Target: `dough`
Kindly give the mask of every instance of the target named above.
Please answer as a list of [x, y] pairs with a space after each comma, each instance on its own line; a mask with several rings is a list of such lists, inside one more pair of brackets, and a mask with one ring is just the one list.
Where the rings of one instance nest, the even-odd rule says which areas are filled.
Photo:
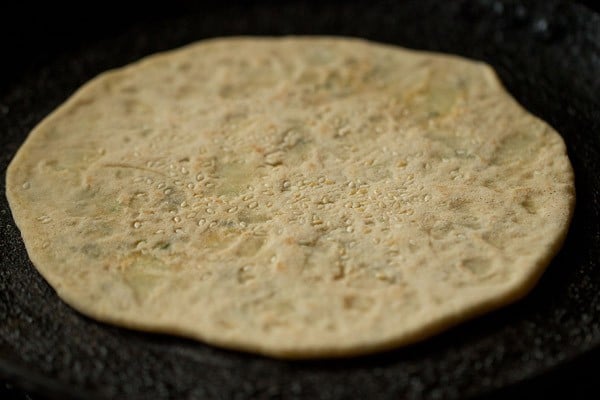
[[525, 111], [508, 95], [489, 66], [457, 57], [421, 52], [349, 38], [289, 37], [281, 38], [225, 38], [204, 41], [108, 72], [90, 81], [34, 129], [13, 160], [7, 172], [7, 197], [33, 264], [68, 304], [92, 318], [132, 328], [182, 335], [220, 346], [285, 358], [348, 356], [383, 350], [421, 340], [469, 318], [516, 300], [531, 288], [560, 247], [567, 231], [574, 205], [574, 177], [561, 137], [547, 124]]

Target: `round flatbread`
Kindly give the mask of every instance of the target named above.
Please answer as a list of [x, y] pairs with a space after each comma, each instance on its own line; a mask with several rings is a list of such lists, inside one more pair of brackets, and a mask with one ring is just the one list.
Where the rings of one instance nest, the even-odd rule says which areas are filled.
[[288, 38], [230, 38], [204, 41], [105, 73], [88, 83], [33, 130], [7, 170], [7, 197], [33, 264], [68, 304], [93, 318], [128, 327], [183, 335], [221, 346], [274, 356], [296, 358], [362, 354], [418, 341], [468, 318], [516, 300], [532, 287], [565, 238], [574, 205], [574, 178], [561, 137], [552, 128], [520, 107], [505, 91], [491, 68], [479, 62], [345, 38], [292, 37]]

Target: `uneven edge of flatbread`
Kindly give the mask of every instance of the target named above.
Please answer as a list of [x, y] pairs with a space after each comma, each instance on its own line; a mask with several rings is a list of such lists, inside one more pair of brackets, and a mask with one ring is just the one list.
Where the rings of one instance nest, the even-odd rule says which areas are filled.
[[[562, 226], [547, 252], [543, 253], [531, 267], [515, 274], [490, 295], [481, 297], [476, 304], [461, 300], [460, 311], [456, 311], [456, 302], [448, 301], [443, 308], [455, 310], [444, 315], [419, 324], [416, 328], [406, 329], [403, 335], [395, 335], [391, 338], [374, 342], [365, 342], [361, 345], [348, 345], [307, 348], [309, 347], [296, 348], [293, 342], [286, 346], [258, 345], [253, 341], [234, 341], [217, 335], [201, 335], [196, 331], [169, 321], [161, 323], [149, 323], [137, 320], [134, 310], [117, 315], [120, 311], [112, 310], [108, 311], [100, 309], [92, 303], [83, 303], [77, 293], [86, 289], [81, 287], [66, 287], [60, 279], [56, 279], [50, 269], [36, 268], [44, 262], [33, 249], [35, 241], [24, 241], [29, 256], [36, 269], [50, 284], [62, 300], [79, 312], [98, 321], [143, 331], [170, 334], [195, 339], [232, 350], [256, 353], [283, 359], [339, 358], [370, 354], [393, 349], [421, 341], [468, 320], [518, 301], [531, 291], [547, 267], [562, 247], [574, 212], [576, 195], [573, 194], [569, 207], [562, 219]], [[101, 73], [77, 89], [68, 99], [36, 125], [17, 152], [6, 171], [6, 195], [17, 226], [23, 233], [25, 225], [33, 224], [26, 211], [15, 206], [17, 202], [8, 187], [17, 187], [15, 167], [35, 137], [43, 132], [46, 125], [58, 118], [89, 91], [108, 76], [122, 73], [141, 64], [153, 62], [204, 44], [210, 41], [260, 39], [273, 39], [273, 37], [230, 36], [203, 40], [172, 50], [151, 55], [122, 67]], [[547, 126], [548, 124], [527, 111], [506, 91], [493, 68], [484, 62], [465, 59], [459, 56], [402, 48], [401, 50], [421, 54], [427, 54], [433, 57], [474, 62], [485, 68], [489, 83], [494, 85], [521, 109]], [[323, 36], [303, 36], [299, 38], [339, 39], [339, 37]], [[345, 40], [372, 43], [359, 38], [346, 37]], [[379, 46], [397, 48], [396, 46], [379, 43], [374, 43]], [[566, 147], [562, 139], [563, 155], [567, 157]], [[568, 164], [572, 179], [573, 177], [572, 165]]]

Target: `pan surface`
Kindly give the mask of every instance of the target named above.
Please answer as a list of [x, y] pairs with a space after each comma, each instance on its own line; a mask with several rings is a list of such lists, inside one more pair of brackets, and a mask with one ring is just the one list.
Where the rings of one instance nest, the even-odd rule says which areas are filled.
[[[598, 358], [600, 339], [600, 183], [600, 22], [600, 16], [580, 5], [555, 1], [428, 1], [380, 1], [339, 3], [261, 2], [250, 5], [192, 7], [187, 13], [143, 20], [125, 30], [64, 51], [19, 75], [18, 81], [0, 83], [0, 377], [26, 389], [58, 398], [287, 398], [297, 399], [380, 398], [464, 398], [503, 393], [520, 383], [560, 374], [567, 368], [588, 365]], [[5, 173], [7, 165], [34, 125], [67, 98], [76, 88], [100, 72], [123, 65], [146, 55], [209, 37], [243, 34], [323, 34], [355, 36], [412, 48], [446, 52], [483, 60], [494, 66], [507, 88], [526, 108], [551, 124], [565, 139], [576, 176], [577, 204], [573, 222], [564, 246], [531, 294], [518, 303], [467, 323], [420, 344], [391, 352], [356, 359], [301, 362], [285, 362], [222, 350], [180, 338], [134, 332], [91, 321], [65, 305], [32, 266], [5, 199]]]

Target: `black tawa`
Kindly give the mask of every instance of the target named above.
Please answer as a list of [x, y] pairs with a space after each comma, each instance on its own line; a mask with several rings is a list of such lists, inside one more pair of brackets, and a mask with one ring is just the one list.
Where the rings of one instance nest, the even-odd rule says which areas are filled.
[[[4, 46], [15, 56], [24, 45], [21, 58], [14, 56], [0, 82], [0, 262], [0, 378], [39, 397], [157, 399], [180, 398], [225, 399], [343, 399], [347, 398], [418, 399], [452, 399], [490, 396], [499, 398], [526, 393], [542, 395], [552, 393], [577, 395], [597, 386], [591, 380], [600, 366], [600, 218], [600, 16], [587, 7], [566, 1], [379, 1], [366, 2], [234, 2], [229, 4], [181, 2], [169, 10], [147, 4], [143, 10], [124, 10], [108, 3], [77, 10], [74, 20], [66, 14], [47, 18], [43, 11], [32, 12], [30, 23], [38, 38], [10, 37]], [[523, 300], [416, 345], [385, 353], [352, 359], [291, 362], [228, 351], [176, 337], [135, 332], [92, 321], [66, 306], [32, 266], [5, 199], [5, 168], [33, 126], [69, 96], [79, 86], [103, 70], [118, 67], [152, 53], [210, 37], [245, 34], [323, 34], [356, 36], [407, 47], [452, 53], [486, 61], [494, 66], [509, 91], [529, 110], [550, 123], [564, 137], [576, 176], [577, 206], [567, 241], [534, 290]], [[81, 39], [59, 35], [82, 32]]]

